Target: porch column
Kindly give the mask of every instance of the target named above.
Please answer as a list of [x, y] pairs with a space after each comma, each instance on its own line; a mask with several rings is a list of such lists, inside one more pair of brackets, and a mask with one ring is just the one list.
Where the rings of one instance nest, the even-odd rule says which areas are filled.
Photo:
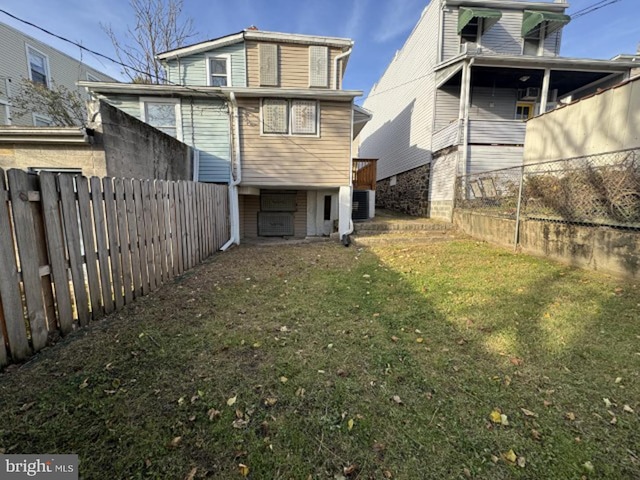
[[546, 113], [547, 109], [548, 100], [550, 81], [550, 77], [551, 69], [547, 68], [544, 73], [542, 88], [541, 96], [540, 109], [540, 114]]

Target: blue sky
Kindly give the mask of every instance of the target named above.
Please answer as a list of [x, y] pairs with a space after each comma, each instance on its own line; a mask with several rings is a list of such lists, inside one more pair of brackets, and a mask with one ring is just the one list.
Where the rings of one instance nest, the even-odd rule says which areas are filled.
[[[253, 24], [264, 30], [351, 37], [356, 41], [345, 79], [345, 88], [362, 90], [366, 93], [381, 75], [396, 51], [400, 49], [428, 1], [423, 0], [235, 0], [231, 2], [218, 0], [185, 0], [185, 14], [194, 18], [199, 40], [212, 38], [239, 31]], [[100, 27], [100, 23], [111, 23], [116, 32], [124, 30], [130, 16], [127, 0], [97, 1], [93, 0], [3, 0], [1, 7], [14, 14], [95, 50], [114, 56], [110, 42]], [[622, 0], [574, 21], [565, 28], [562, 50], [562, 56], [598, 58], [610, 58], [619, 53], [634, 53], [640, 40], [640, 23], [637, 19], [640, 8], [638, 0]], [[32, 28], [21, 24], [0, 13], [0, 21], [11, 25], [79, 59], [80, 49], [64, 43]], [[94, 67], [117, 78], [121, 78], [119, 67], [83, 52], [82, 60]], [[593, 4], [597, 0], [573, 0], [568, 14]]]

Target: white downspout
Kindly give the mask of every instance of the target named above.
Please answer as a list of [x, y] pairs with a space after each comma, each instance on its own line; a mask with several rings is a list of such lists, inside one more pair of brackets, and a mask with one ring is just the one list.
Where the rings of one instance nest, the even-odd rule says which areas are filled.
[[[238, 187], [241, 181], [242, 174], [240, 145], [239, 134], [239, 111], [238, 106], [234, 92], [229, 92], [229, 99], [231, 104], [232, 110], [231, 122], [233, 123], [233, 140], [233, 146], [235, 161], [232, 161], [229, 183], [230, 228], [230, 238], [228, 242], [221, 247], [221, 251], [225, 251], [234, 244], [240, 245], [240, 228], [239, 210]], [[237, 174], [234, 180], [233, 171], [233, 165], [235, 162]]]
[[338, 85], [340, 82], [340, 72], [338, 72], [338, 64], [340, 60], [348, 56], [352, 53], [352, 47], [349, 48], [349, 49], [341, 54], [337, 55], [334, 60], [334, 89], [339, 90]]

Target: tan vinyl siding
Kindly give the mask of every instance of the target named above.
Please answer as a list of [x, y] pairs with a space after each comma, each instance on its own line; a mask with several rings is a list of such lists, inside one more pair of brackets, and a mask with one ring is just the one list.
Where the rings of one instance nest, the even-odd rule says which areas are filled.
[[[86, 65], [66, 54], [7, 25], [0, 23], [0, 98], [6, 100], [5, 79], [10, 80], [10, 95], [15, 96], [19, 91], [21, 82], [23, 78], [29, 79], [29, 72], [26, 45], [30, 46], [48, 57], [49, 73], [49, 80], [58, 85], [62, 85], [71, 90], [79, 92], [84, 99], [89, 99], [85, 89], [76, 86], [77, 81], [87, 81], [87, 73], [102, 81], [115, 81], [114, 79]], [[33, 125], [32, 114], [19, 118], [12, 116], [12, 123], [18, 125]], [[4, 106], [0, 106], [4, 111]], [[39, 114], [43, 112], [33, 112]]]
[[242, 195], [239, 197], [241, 204], [240, 211], [241, 221], [240, 219], [241, 234], [241, 238], [256, 238], [258, 235], [258, 213], [260, 209], [260, 196], [256, 195]]
[[265, 186], [340, 186], [349, 184], [351, 119], [351, 103], [341, 102], [320, 102], [320, 136], [286, 135], [262, 135], [260, 125], [260, 99], [239, 99], [241, 111], [240, 137], [242, 154], [242, 185]]
[[[309, 88], [310, 83], [309, 74], [309, 45], [287, 44], [280, 43], [278, 50], [279, 74], [279, 87], [288, 88]], [[251, 41], [247, 41], [246, 46], [248, 87], [260, 87], [260, 77], [259, 42]], [[329, 47], [329, 86], [331, 87], [334, 80], [334, 61], [336, 56], [343, 52], [338, 48]]]
[[307, 191], [298, 190], [296, 194], [296, 210], [294, 213], [294, 238], [305, 238], [307, 233]]

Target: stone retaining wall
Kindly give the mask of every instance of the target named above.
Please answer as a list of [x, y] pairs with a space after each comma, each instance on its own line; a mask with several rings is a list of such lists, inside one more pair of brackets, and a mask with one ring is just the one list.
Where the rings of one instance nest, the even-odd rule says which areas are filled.
[[429, 216], [429, 179], [430, 165], [425, 165], [402, 173], [395, 176], [396, 181], [395, 185], [391, 185], [393, 176], [383, 180], [376, 181], [376, 207], [388, 209], [404, 213], [415, 216]]

